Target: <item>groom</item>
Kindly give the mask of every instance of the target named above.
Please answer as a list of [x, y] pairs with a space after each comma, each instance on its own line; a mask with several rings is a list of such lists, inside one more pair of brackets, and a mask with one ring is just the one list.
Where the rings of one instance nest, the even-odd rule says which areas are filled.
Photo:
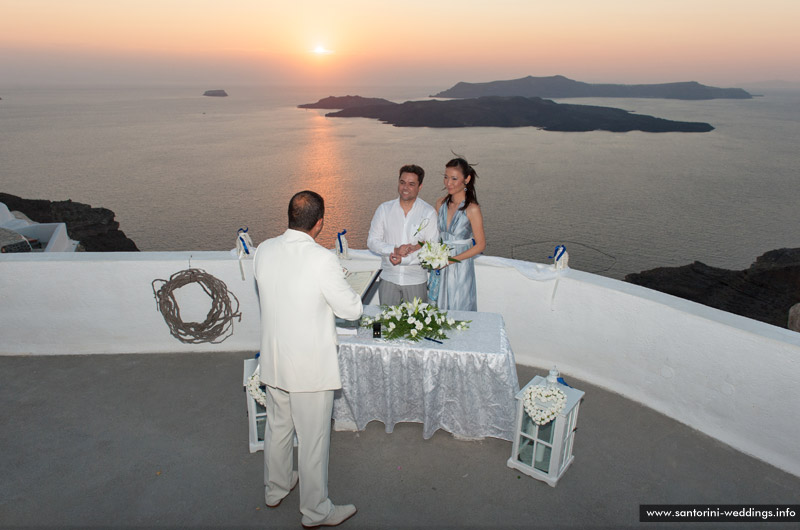
[[383, 203], [377, 208], [371, 223], [367, 244], [369, 249], [382, 257], [382, 269], [379, 286], [379, 302], [384, 305], [394, 305], [417, 298], [427, 302], [427, 272], [421, 267], [417, 258], [417, 252], [420, 247], [419, 242], [430, 241], [438, 241], [437, 214], [433, 207], [418, 197], [424, 179], [425, 171], [417, 165], [405, 165], [399, 169], [398, 190], [399, 198]]

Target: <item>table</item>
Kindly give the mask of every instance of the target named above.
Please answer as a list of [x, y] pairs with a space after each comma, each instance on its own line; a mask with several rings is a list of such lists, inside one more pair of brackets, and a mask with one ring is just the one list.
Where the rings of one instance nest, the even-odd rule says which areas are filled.
[[[425, 340], [419, 342], [391, 341], [372, 338], [372, 328], [360, 328], [357, 335], [339, 336], [339, 361], [343, 388], [335, 394], [333, 413], [335, 430], [363, 430], [370, 421], [379, 420], [385, 424], [387, 433], [391, 433], [397, 422], [415, 422], [423, 424], [423, 438], [428, 439], [439, 429], [467, 438], [493, 437], [511, 441], [515, 433], [516, 410], [515, 396], [519, 389], [514, 356], [507, 337], [501, 314], [451, 311], [447, 314], [456, 320], [472, 320], [469, 330], [448, 332], [448, 339], [439, 344]], [[365, 313], [372, 316], [378, 313], [379, 307], [365, 305]]]

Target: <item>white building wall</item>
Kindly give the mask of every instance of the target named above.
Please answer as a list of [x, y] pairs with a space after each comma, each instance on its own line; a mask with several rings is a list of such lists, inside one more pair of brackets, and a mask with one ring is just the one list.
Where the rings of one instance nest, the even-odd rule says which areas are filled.
[[[494, 258], [479, 258], [477, 263], [479, 310], [502, 313], [517, 363], [547, 368], [557, 365], [562, 372], [589, 381], [659, 411], [744, 452], [800, 476], [800, 417], [795, 410], [800, 398], [800, 334], [713, 309], [630, 284], [570, 269], [557, 276], [531, 264]], [[0, 355], [40, 355], [214, 351], [257, 351], [259, 347], [259, 307], [250, 261], [244, 263], [246, 278], [243, 282], [237, 260], [227, 252], [159, 253], [76, 253], [3, 255], [0, 259]], [[151, 284], [154, 279], [165, 279], [189, 266], [202, 269], [225, 282], [239, 300], [242, 319], [234, 323], [234, 334], [220, 344], [186, 345], [172, 337], [156, 305]], [[184, 321], [204, 321], [211, 300], [196, 284], [176, 291]], [[346, 264], [353, 271], [379, 267], [378, 260], [365, 252], [350, 251], [356, 258]]]

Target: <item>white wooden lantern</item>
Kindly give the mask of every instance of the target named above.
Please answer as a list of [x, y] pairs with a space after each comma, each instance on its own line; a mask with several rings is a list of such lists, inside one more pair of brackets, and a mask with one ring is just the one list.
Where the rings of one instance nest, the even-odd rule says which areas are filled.
[[572, 452], [580, 402], [585, 392], [551, 381], [566, 395], [566, 404], [560, 414], [552, 421], [544, 425], [537, 425], [526, 412], [523, 405], [525, 392], [530, 386], [548, 384], [548, 380], [540, 376], [536, 376], [515, 396], [517, 400], [517, 423], [511, 456], [507, 462], [508, 467], [518, 470], [534, 478], [545, 482], [553, 488], [573, 461], [574, 457]]
[[265, 407], [258, 403], [247, 390], [248, 379], [252, 376], [258, 365], [258, 358], [250, 358], [244, 360], [244, 377], [243, 382], [246, 398], [249, 429], [249, 451], [252, 453], [263, 450], [265, 433], [268, 428], [267, 417]]
[[[269, 430], [269, 426], [267, 420], [267, 415], [265, 407], [256, 401], [247, 389], [247, 384], [249, 379], [253, 374], [258, 366], [258, 357], [244, 360], [243, 380], [244, 390], [246, 398], [249, 432], [249, 451], [252, 453], [263, 450], [265, 437]], [[294, 445], [296, 448], [298, 443], [296, 433], [294, 436]], [[261, 389], [265, 391], [265, 386], [261, 384]]]

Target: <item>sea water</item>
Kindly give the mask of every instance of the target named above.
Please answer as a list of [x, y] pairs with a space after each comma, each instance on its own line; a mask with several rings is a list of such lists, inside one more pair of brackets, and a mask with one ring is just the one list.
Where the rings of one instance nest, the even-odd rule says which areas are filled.
[[[770, 92], [750, 100], [691, 101], [603, 98], [561, 100], [570, 103], [610, 106], [673, 120], [710, 122], [716, 129], [708, 133], [672, 133], [550, 132], [532, 128], [399, 128], [368, 119], [327, 118], [324, 110], [298, 110], [297, 105], [332, 95], [356, 94], [398, 101], [424, 98], [443, 87], [380, 88], [172, 87], [102, 88], [0, 87], [0, 190], [27, 198], [76, 201], [112, 209], [126, 234], [144, 251], [233, 249], [237, 229], [247, 226], [256, 243], [285, 231], [287, 202], [293, 193], [307, 188], [326, 197], [326, 225], [319, 241], [332, 248], [336, 232], [346, 229], [351, 248], [365, 248], [370, 219], [379, 203], [396, 197], [397, 170], [405, 163], [423, 165], [427, 175], [419, 197], [432, 204], [442, 195], [443, 166], [456, 152], [477, 165], [477, 194], [484, 216], [488, 254], [547, 263], [556, 244], [566, 244], [571, 267], [617, 278], [652, 267], [681, 265], [698, 260], [713, 266], [742, 269], [768, 249], [800, 246], [800, 152], [800, 92]], [[226, 88], [229, 98], [203, 97], [208, 88]]]

